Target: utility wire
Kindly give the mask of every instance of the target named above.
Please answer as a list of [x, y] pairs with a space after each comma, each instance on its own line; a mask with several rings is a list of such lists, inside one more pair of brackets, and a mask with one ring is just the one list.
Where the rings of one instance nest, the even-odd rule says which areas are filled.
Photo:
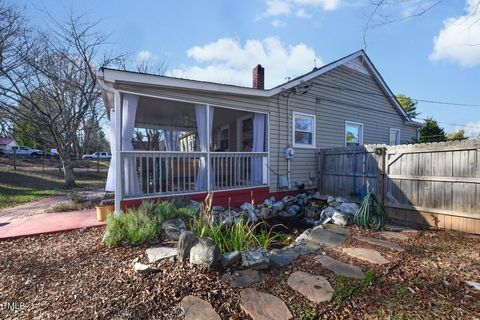
[[[354, 92], [362, 94], [380, 96], [387, 96], [392, 98], [396, 98], [396, 96], [392, 96], [387, 94], [370, 91], [359, 90], [355, 89], [338, 86], [319, 83], [316, 83], [313, 85], [318, 86], [327, 87], [329, 88], [336, 89], [344, 91]], [[480, 104], [471, 104], [465, 103], [449, 102], [432, 100], [424, 99], [411, 98], [412, 100], [420, 102], [435, 104], [448, 105], [455, 106], [478, 107], [480, 107]]]

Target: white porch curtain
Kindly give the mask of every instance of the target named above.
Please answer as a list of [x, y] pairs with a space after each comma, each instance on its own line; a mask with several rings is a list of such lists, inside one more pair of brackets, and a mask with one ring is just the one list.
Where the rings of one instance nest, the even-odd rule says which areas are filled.
[[[196, 104], [195, 106], [197, 129], [199, 143], [201, 152], [207, 152], [209, 147], [209, 136], [212, 130], [214, 109], [210, 108], [209, 112], [207, 112], [208, 107], [207, 105]], [[200, 159], [199, 167], [195, 183], [195, 190], [198, 191], [206, 190], [207, 180], [207, 157], [203, 155]], [[210, 170], [211, 174], [210, 185], [212, 185], [213, 179], [213, 172], [214, 171]], [[209, 114], [209, 122], [207, 119], [207, 113]], [[207, 128], [207, 121], [209, 126]]]
[[115, 110], [112, 108], [110, 111], [110, 134], [109, 141], [110, 139], [111, 158], [108, 172], [105, 190], [106, 191], [114, 192], [115, 190], [115, 169], [116, 155], [115, 128]]
[[[265, 149], [265, 130], [266, 116], [265, 114], [255, 113], [253, 119], [253, 143], [252, 152], [263, 152]], [[252, 160], [251, 176], [251, 180], [254, 185], [261, 185], [263, 182], [263, 157], [254, 157]]]
[[165, 138], [165, 142], [166, 150], [169, 151], [179, 151], [179, 141], [180, 131], [172, 130], [164, 130]]
[[[122, 151], [129, 151], [133, 150], [133, 146], [132, 141], [134, 133], [136, 112], [138, 104], [138, 96], [124, 93], [122, 107], [123, 107], [121, 135], [122, 133]], [[140, 193], [140, 189], [135, 159], [125, 159], [123, 164], [124, 170], [124, 184], [123, 188], [124, 194], [128, 196], [139, 195]], [[111, 112], [111, 124], [110, 141], [112, 152], [112, 158], [110, 164], [107, 180], [106, 191], [115, 191], [116, 178], [115, 173], [115, 160], [118, 155], [116, 153], [115, 134], [118, 129], [116, 125], [114, 112]]]

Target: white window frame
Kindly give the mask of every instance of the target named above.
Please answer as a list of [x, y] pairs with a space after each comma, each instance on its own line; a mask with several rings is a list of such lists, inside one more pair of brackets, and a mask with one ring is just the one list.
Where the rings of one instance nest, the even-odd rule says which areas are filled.
[[363, 132], [364, 128], [364, 124], [359, 122], [349, 121], [345, 121], [344, 134], [344, 140], [345, 146], [348, 146], [346, 138], [347, 132], [347, 128], [349, 124], [358, 126], [360, 127], [359, 134], [359, 146], [363, 145], [363, 136], [364, 136]]
[[228, 144], [227, 151], [227, 153], [229, 149], [230, 151], [230, 126], [231, 125], [227, 124], [219, 127], [218, 132], [217, 138], [218, 140], [218, 145], [219, 149], [221, 146], [220, 141], [221, 143], [221, 133], [223, 130], [227, 130], [227, 140]]
[[[316, 148], [316, 116], [312, 114], [303, 113], [297, 112], [293, 112], [292, 123], [292, 137], [293, 147], [295, 148], [299, 148], [312, 149]], [[308, 144], [298, 143], [295, 142], [295, 122], [296, 118], [309, 118], [313, 120], [312, 133], [312, 144]], [[303, 131], [306, 132], [308, 131]]]
[[[401, 139], [401, 129], [395, 128], [390, 128], [389, 133], [389, 145], [397, 145], [402, 144], [400, 143]], [[392, 144], [391, 137], [392, 131], [397, 131], [398, 133], [398, 141], [396, 141]]]

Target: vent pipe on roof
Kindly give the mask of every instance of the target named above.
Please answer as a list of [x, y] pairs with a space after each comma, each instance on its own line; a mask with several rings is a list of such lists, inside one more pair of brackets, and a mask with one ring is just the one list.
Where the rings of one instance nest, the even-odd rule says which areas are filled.
[[264, 90], [264, 69], [259, 63], [253, 70], [253, 88], [257, 89]]

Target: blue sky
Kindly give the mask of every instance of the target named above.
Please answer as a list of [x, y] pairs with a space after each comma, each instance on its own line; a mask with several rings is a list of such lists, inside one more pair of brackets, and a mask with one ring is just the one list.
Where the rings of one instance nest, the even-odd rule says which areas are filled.
[[[166, 59], [168, 66], [167, 74], [179, 76], [246, 85], [250, 84], [251, 69], [258, 63], [265, 65], [267, 86], [273, 86], [312, 69], [315, 58], [318, 66], [364, 48], [364, 28], [373, 9], [370, 1], [318, 0], [170, 1], [94, 1], [48, 0], [38, 1], [16, 0], [19, 4], [24, 5], [31, 20], [40, 25], [44, 18], [40, 10], [45, 8], [60, 20], [69, 9], [77, 13], [85, 13], [90, 20], [102, 19], [100, 27], [111, 34], [112, 45], [118, 50], [130, 52], [132, 59]], [[384, 9], [380, 14], [399, 21], [368, 31], [366, 51], [394, 93], [402, 93], [420, 99], [480, 105], [480, 10], [473, 10], [480, 0], [445, 0], [421, 17], [406, 18], [436, 2], [411, 0], [401, 5]], [[464, 124], [472, 134], [480, 134], [480, 107], [452, 106], [419, 102], [420, 119], [433, 115], [448, 132]]]

